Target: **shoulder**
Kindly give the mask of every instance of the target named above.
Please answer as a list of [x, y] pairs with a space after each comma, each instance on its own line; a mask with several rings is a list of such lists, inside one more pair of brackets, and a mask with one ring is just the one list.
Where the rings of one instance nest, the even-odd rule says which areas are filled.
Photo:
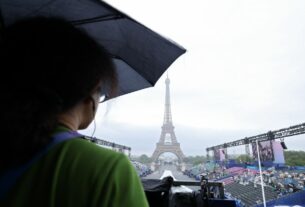
[[104, 156], [108, 157], [108, 156], [112, 157], [115, 156], [115, 157], [120, 155], [122, 153], [118, 153], [114, 151], [98, 145], [93, 143], [88, 140], [80, 138], [74, 138], [76, 139], [68, 140], [66, 141], [61, 144], [61, 147], [65, 149], [69, 149], [72, 152], [91, 154], [101, 154]]
[[69, 148], [69, 154], [73, 155], [72, 161], [68, 161], [69, 165], [74, 162], [77, 162], [72, 172], [78, 171], [82, 175], [82, 179], [86, 179], [85, 184], [90, 186], [90, 191], [95, 193], [91, 195], [92, 207], [102, 203], [106, 206], [122, 206], [123, 203], [126, 206], [148, 206], [143, 187], [137, 174], [134, 168], [126, 155], [101, 147], [97, 145], [81, 139], [77, 139], [71, 140], [63, 144], [62, 148]]
[[55, 148], [53, 153], [58, 155], [62, 155], [64, 159], [68, 162], [73, 161], [73, 163], [83, 164], [86, 165], [86, 168], [90, 168], [90, 165], [95, 168], [108, 166], [110, 168], [120, 162], [125, 162], [129, 163], [128, 158], [124, 154], [116, 152], [112, 150], [102, 147], [91, 142], [87, 140], [79, 138], [76, 138], [71, 140], [65, 141]]
[[[85, 189], [89, 192], [97, 192], [91, 196], [96, 196], [98, 195], [105, 199], [105, 196], [100, 196], [105, 192], [99, 192], [106, 189], [110, 192], [114, 192], [110, 189], [114, 186], [117, 186], [117, 181], [123, 177], [125, 169], [128, 172], [132, 171], [133, 167], [125, 155], [103, 147], [101, 147], [89, 141], [79, 138], [65, 141], [54, 148], [47, 156], [48, 161], [45, 163], [54, 163], [54, 168], [58, 169], [57, 173], [60, 179], [58, 179], [59, 183], [63, 183], [68, 186], [73, 186], [79, 189]], [[84, 191], [83, 194], [87, 194]]]
[[63, 154], [67, 160], [71, 161], [75, 163], [82, 164], [86, 165], [88, 171], [91, 165], [95, 170], [95, 171], [100, 169], [104, 175], [107, 174], [107, 168], [110, 171], [112, 176], [116, 176], [117, 172], [120, 175], [124, 173], [130, 174], [134, 174], [135, 172], [134, 168], [126, 155], [122, 153], [113, 151], [113, 150], [102, 147], [84, 139], [77, 138], [75, 139], [66, 141], [59, 146], [57, 150], [57, 154]]

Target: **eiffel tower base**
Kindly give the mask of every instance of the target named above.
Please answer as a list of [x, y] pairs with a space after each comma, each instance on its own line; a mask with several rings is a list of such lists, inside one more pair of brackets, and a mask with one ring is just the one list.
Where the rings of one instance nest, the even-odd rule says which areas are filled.
[[178, 158], [179, 163], [183, 163], [185, 157], [180, 147], [180, 145], [179, 143], [167, 145], [165, 144], [157, 143], [157, 146], [151, 158], [153, 162], [157, 162], [158, 159], [160, 155], [167, 152], [175, 154]]

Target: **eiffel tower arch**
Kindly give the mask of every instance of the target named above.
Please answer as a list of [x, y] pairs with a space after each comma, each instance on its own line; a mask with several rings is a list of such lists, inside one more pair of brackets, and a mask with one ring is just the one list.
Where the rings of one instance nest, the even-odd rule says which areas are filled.
[[153, 162], [156, 162], [161, 154], [168, 152], [175, 154], [178, 157], [179, 163], [183, 163], [183, 160], [185, 157], [177, 140], [174, 130], [172, 119], [170, 103], [170, 91], [169, 87], [170, 81], [168, 77], [167, 77], [165, 81], [166, 86], [165, 103], [165, 108], [163, 124], [161, 128], [162, 129], [159, 141], [160, 142], [156, 143], [156, 147], [151, 157]]

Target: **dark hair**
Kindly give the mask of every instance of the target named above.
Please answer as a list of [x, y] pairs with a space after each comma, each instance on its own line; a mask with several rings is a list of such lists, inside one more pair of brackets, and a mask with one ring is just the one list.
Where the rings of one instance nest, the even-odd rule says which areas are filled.
[[0, 169], [10, 167], [28, 160], [31, 156], [48, 143], [50, 142], [50, 135], [58, 124], [57, 121], [57, 115], [70, 109], [78, 103], [88, 97], [99, 82], [105, 83], [104, 87], [110, 89], [110, 95], [114, 94], [117, 84], [117, 78], [113, 64], [107, 52], [94, 40], [85, 32], [75, 27], [71, 24], [61, 19], [52, 18], [37, 17], [20, 21], [3, 29], [1, 33], [0, 46], [0, 61], [2, 74], [0, 78], [0, 90], [1, 114], [0, 119], [1, 145], [0, 154], [1, 158]]

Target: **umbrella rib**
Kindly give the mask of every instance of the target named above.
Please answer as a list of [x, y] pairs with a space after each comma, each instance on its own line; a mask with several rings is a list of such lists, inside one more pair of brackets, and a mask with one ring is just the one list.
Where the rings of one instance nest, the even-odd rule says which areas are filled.
[[73, 24], [76, 25], [80, 25], [90, 23], [106, 21], [118, 19], [120, 19], [124, 18], [124, 16], [119, 14], [109, 14], [111, 15], [107, 15], [99, 16], [91, 18], [79, 20], [69, 21]]
[[47, 1], [44, 5], [43, 3], [38, 9], [34, 10], [25, 16], [32, 16], [38, 13], [43, 9], [48, 6], [54, 3], [55, 3], [56, 0], [49, 0], [51, 1]]
[[[140, 72], [135, 70], [130, 64], [127, 64], [129, 63], [125, 61], [119, 56], [109, 53], [109, 54], [111, 58], [120, 60], [130, 67], [134, 72], [143, 77], [144, 77]], [[154, 83], [150, 80], [144, 79], [152, 86], [154, 86]]]

